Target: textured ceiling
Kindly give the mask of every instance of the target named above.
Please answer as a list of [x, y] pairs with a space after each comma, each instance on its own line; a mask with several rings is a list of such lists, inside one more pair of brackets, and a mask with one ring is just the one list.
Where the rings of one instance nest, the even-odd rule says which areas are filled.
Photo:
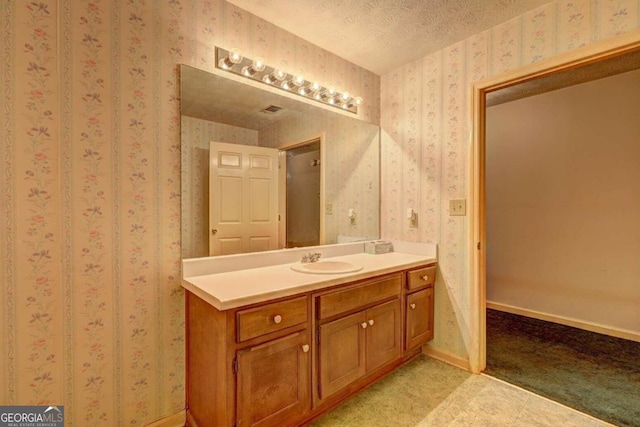
[[372, 72], [382, 75], [398, 67], [474, 35], [549, 2], [549, 0], [227, 0], [235, 5]]

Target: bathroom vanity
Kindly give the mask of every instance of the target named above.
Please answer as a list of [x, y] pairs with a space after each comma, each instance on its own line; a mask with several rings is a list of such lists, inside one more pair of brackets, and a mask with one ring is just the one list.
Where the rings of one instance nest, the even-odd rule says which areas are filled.
[[[209, 275], [203, 264], [196, 268], [186, 267], [184, 282], [187, 294], [187, 426], [275, 426], [302, 425], [315, 419], [353, 395], [419, 354], [423, 344], [433, 338], [433, 312], [436, 265], [435, 252], [372, 255], [357, 251], [362, 245], [334, 245], [347, 254], [330, 257], [328, 262], [363, 266], [358, 271], [334, 274], [312, 274], [301, 272], [295, 261], [271, 265], [256, 255], [240, 255], [216, 268]], [[273, 263], [298, 256], [297, 249], [271, 255]], [[240, 262], [252, 268], [236, 269], [228, 266]]]

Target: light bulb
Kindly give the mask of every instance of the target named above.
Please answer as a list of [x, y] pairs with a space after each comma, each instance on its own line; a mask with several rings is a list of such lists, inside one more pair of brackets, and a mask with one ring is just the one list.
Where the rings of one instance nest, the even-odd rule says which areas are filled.
[[275, 82], [284, 80], [286, 76], [286, 73], [280, 70], [276, 69], [272, 72], [272, 73], [263, 77], [263, 82], [267, 83], [268, 84], [274, 84]]
[[315, 82], [313, 84], [312, 82], [311, 89], [314, 91], [319, 91], [323, 88], [322, 87], [319, 83]]
[[345, 101], [349, 100], [350, 96], [348, 92], [343, 92], [341, 96], [341, 99]]
[[219, 61], [218, 66], [223, 69], [227, 70], [231, 69], [234, 65], [239, 64], [243, 58], [240, 49], [230, 49], [228, 57], [224, 58]]
[[243, 57], [240, 50], [236, 48], [235, 49], [231, 49], [229, 57], [231, 61], [235, 64], [239, 63], [242, 61]]
[[253, 77], [257, 72], [261, 72], [265, 69], [265, 65], [263, 59], [259, 57], [256, 57], [250, 66], [246, 66], [242, 68], [241, 73], [246, 76], [249, 77]]
[[301, 76], [297, 76], [295, 77], [294, 77], [289, 80], [282, 83], [281, 87], [287, 90], [291, 90], [302, 85], [305, 81], [303, 77]]
[[354, 100], [355, 105], [358, 106], [362, 104], [363, 100], [361, 97], [355, 97]]
[[264, 70], [266, 66], [265, 65], [264, 61], [261, 57], [257, 57], [253, 59], [252, 67], [256, 72], [260, 72]]
[[249, 66], [244, 66], [241, 71], [243, 75], [249, 77], [253, 76], [256, 72], [253, 68]]

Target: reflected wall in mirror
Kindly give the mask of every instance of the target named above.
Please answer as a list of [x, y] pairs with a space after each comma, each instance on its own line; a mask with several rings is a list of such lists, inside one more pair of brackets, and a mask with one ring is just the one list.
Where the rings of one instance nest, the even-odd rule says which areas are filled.
[[[376, 125], [302, 101], [188, 66], [180, 64], [181, 124], [182, 257], [187, 258], [209, 256], [209, 240], [212, 236], [209, 223], [209, 211], [217, 207], [209, 205], [209, 145], [210, 141], [276, 148], [282, 150], [317, 140], [321, 141], [320, 157], [315, 167], [321, 169], [320, 191], [309, 189], [317, 194], [320, 219], [320, 228], [303, 234], [318, 234], [320, 243], [327, 244], [359, 240], [375, 239], [379, 237], [379, 213], [380, 199], [379, 180], [380, 130]], [[281, 217], [279, 238], [276, 244], [278, 248], [286, 247], [286, 217], [290, 220], [301, 217], [298, 212], [286, 212], [286, 206], [294, 207], [296, 203], [279, 203]], [[349, 208], [357, 214], [355, 222], [348, 217]], [[280, 194], [286, 193], [283, 175]], [[286, 156], [280, 156], [280, 166], [284, 167]]]

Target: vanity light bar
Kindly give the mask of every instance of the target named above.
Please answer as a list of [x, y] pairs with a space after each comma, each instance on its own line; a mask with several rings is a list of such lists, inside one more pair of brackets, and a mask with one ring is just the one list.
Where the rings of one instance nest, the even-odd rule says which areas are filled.
[[222, 70], [290, 92], [301, 96], [357, 114], [358, 108], [363, 102], [362, 97], [351, 97], [349, 92], [340, 92], [331, 87], [325, 87], [318, 83], [308, 81], [299, 75], [293, 75], [265, 64], [261, 58], [257, 57], [253, 60], [242, 56], [239, 50], [233, 49], [229, 51], [216, 46], [216, 67]]

